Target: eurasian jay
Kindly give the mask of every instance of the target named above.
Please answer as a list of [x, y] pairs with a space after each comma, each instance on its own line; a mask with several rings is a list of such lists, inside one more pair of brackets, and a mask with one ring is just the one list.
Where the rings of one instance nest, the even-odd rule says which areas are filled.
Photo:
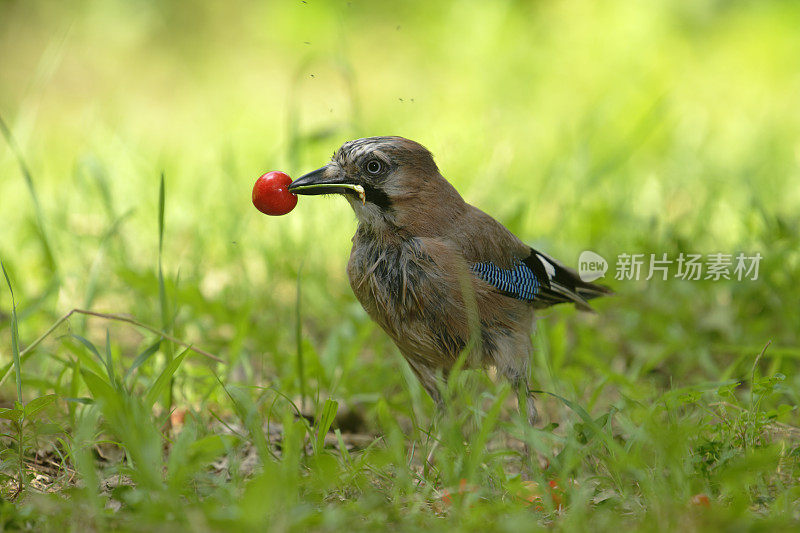
[[501, 224], [466, 201], [440, 173], [430, 152], [419, 143], [400, 137], [369, 137], [344, 143], [326, 166], [300, 177], [288, 186], [292, 193], [309, 195], [339, 193], [347, 199], [359, 219], [346, 272], [353, 291], [368, 314], [392, 339], [429, 395], [440, 408], [443, 401], [440, 387], [462, 352], [468, 353], [466, 366], [493, 366], [508, 379], [518, 394], [519, 407], [532, 425], [538, 416], [529, 389], [528, 367], [531, 354], [535, 310], [563, 302], [574, 303], [579, 310], [591, 310], [586, 301], [610, 292], [606, 287], [582, 281], [575, 272], [545, 254], [526, 245]]

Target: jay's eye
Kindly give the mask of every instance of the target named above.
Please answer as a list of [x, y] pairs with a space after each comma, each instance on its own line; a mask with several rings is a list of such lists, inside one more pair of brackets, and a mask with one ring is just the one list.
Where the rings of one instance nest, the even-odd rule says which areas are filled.
[[371, 175], [376, 176], [382, 173], [385, 169], [385, 164], [377, 159], [371, 159], [366, 163], [365, 168], [367, 172]]

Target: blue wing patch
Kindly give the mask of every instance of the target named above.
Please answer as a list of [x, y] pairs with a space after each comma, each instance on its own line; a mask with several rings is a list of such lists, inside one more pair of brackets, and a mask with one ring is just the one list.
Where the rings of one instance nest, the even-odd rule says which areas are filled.
[[496, 266], [490, 262], [482, 262], [471, 265], [471, 270], [480, 278], [493, 286], [499, 290], [513, 297], [521, 300], [532, 301], [539, 293], [540, 283], [533, 272], [525, 265], [521, 262], [518, 262], [513, 269], [503, 269]]

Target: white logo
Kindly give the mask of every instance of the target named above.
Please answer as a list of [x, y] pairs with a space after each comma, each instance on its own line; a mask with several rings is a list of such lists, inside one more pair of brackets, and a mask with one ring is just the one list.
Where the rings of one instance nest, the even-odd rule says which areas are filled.
[[585, 250], [580, 254], [578, 262], [579, 267], [578, 271], [580, 279], [585, 282], [590, 282], [598, 279], [604, 277], [608, 269], [608, 263], [603, 257], [593, 251]]

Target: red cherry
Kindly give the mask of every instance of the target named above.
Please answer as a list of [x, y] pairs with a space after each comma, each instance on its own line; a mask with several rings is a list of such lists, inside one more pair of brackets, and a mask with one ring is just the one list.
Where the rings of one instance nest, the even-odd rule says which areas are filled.
[[277, 171], [273, 171], [264, 174], [258, 178], [254, 186], [252, 194], [252, 201], [255, 207], [260, 211], [268, 215], [277, 216], [286, 214], [293, 210], [296, 205], [298, 200], [296, 195], [288, 191], [288, 185], [293, 181], [287, 174]]

